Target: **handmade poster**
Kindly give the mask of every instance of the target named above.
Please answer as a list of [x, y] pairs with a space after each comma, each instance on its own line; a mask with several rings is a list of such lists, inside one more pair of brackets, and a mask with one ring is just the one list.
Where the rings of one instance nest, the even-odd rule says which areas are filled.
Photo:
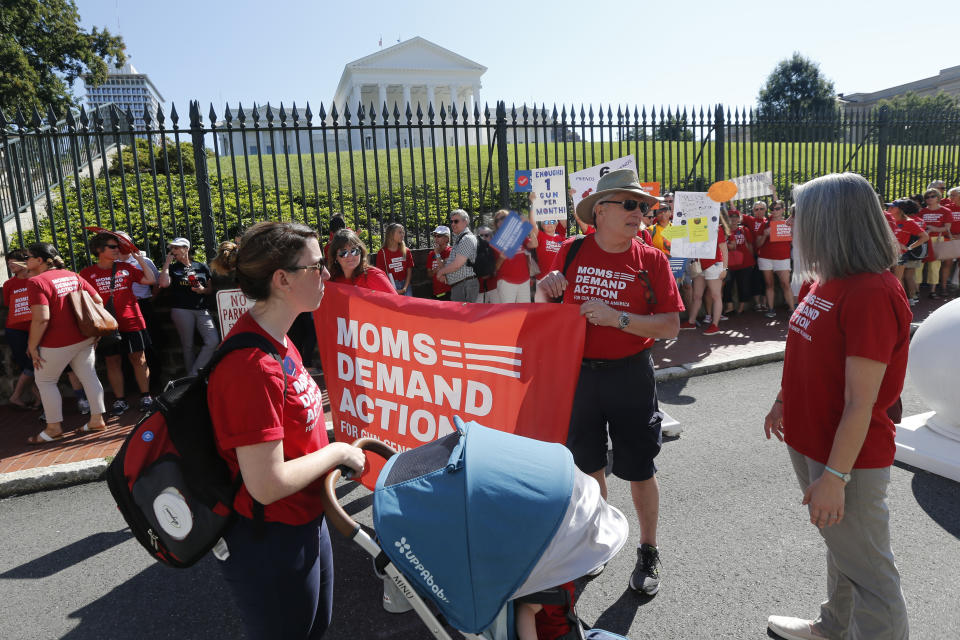
[[785, 221], [771, 221], [770, 226], [770, 230], [771, 230], [769, 238], [770, 242], [781, 242], [790, 241], [792, 238], [792, 227]]
[[[679, 257], [711, 259], [715, 257], [720, 210], [720, 204], [710, 198], [706, 192], [676, 192], [674, 196], [674, 213], [673, 226], [681, 227], [687, 230], [687, 236], [674, 239], [671, 245], [671, 256]], [[704, 239], [704, 226], [706, 230], [706, 238]]]
[[509, 215], [503, 221], [491, 239], [490, 244], [507, 258], [512, 258], [521, 247], [525, 239], [530, 233], [533, 227], [528, 221], [523, 219], [514, 211], [510, 211]]
[[768, 171], [762, 173], [752, 174], [738, 177], [731, 180], [737, 187], [737, 192], [734, 198], [738, 200], [756, 198], [762, 196], [774, 194], [772, 172]]
[[665, 238], [672, 241], [678, 238], [685, 238], [689, 237], [689, 232], [686, 226], [672, 225], [665, 228], [662, 232]]
[[532, 169], [531, 185], [535, 198], [531, 203], [531, 210], [534, 222], [539, 222], [547, 220], [566, 220], [567, 216], [566, 181], [566, 171], [563, 166]]
[[530, 192], [532, 187], [531, 182], [531, 178], [532, 170], [515, 170], [515, 175], [514, 192]]
[[[550, 442], [565, 442], [583, 350], [585, 324], [577, 305], [520, 304], [468, 305], [393, 295], [352, 286], [328, 283], [323, 300], [314, 317], [317, 334], [329, 337], [320, 343], [336, 441], [350, 442], [361, 437], [372, 437], [400, 452], [437, 439], [454, 431], [454, 416], [492, 428]], [[377, 455], [367, 455], [367, 469], [359, 481], [372, 488], [384, 463]], [[557, 336], [564, 336], [563, 349], [557, 349]]]
[[[585, 198], [592, 194], [600, 178], [610, 171], [628, 168], [636, 171], [636, 164], [634, 156], [630, 155], [574, 172], [570, 176], [570, 186], [574, 209]], [[649, 183], [657, 185], [657, 192], [653, 195], [659, 195], [659, 183]]]

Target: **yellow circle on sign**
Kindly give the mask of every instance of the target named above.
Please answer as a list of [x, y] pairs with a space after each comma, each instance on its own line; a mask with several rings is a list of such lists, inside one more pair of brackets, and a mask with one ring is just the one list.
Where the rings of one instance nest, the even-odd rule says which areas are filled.
[[716, 182], [709, 187], [708, 192], [708, 197], [715, 202], [725, 202], [730, 200], [737, 194], [738, 188], [734, 182], [725, 180]]

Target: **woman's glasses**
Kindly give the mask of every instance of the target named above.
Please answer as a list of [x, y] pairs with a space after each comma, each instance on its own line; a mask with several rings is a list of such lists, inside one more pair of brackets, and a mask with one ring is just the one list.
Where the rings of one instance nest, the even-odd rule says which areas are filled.
[[641, 202], [633, 199], [628, 199], [623, 201], [605, 200], [600, 202], [599, 204], [611, 203], [616, 204], [620, 204], [626, 212], [632, 211], [638, 208], [643, 215], [649, 210], [649, 204], [645, 202]]
[[355, 247], [351, 249], [342, 250], [337, 252], [337, 256], [340, 258], [344, 258], [350, 256], [356, 256], [360, 255], [361, 251], [360, 247]]
[[306, 265], [300, 265], [286, 268], [287, 271], [312, 270], [315, 270], [321, 273], [326, 267], [325, 259], [321, 259], [318, 263], [314, 264]]
[[119, 245], [117, 244], [108, 244], [104, 246], [106, 247], [104, 248], [111, 249], [119, 249]]

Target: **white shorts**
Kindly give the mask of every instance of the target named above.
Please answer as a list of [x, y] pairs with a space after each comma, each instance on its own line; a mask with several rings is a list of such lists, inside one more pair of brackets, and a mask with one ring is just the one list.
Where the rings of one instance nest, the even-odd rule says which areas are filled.
[[722, 262], [716, 262], [708, 268], [702, 271], [703, 277], [707, 280], [716, 280], [720, 278], [720, 275], [723, 271], [723, 266]]
[[774, 260], [758, 257], [757, 260], [759, 271], [791, 271], [791, 259]]

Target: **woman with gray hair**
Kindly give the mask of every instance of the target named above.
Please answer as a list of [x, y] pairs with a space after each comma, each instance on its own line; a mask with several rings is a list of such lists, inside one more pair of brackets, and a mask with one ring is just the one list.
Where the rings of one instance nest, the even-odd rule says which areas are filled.
[[895, 450], [895, 426], [886, 412], [902, 391], [908, 353], [911, 311], [902, 287], [890, 270], [899, 256], [898, 244], [870, 184], [858, 174], [829, 174], [794, 188], [796, 219], [793, 230], [797, 270], [805, 281], [788, 332], [781, 388], [765, 420], [764, 433], [786, 443], [811, 524], [817, 527], [826, 544], [828, 596], [815, 620], [771, 615], [767, 627], [786, 639], [841, 638], [887, 640], [908, 638], [907, 614], [898, 572], [890, 546], [889, 513], [885, 497]]

